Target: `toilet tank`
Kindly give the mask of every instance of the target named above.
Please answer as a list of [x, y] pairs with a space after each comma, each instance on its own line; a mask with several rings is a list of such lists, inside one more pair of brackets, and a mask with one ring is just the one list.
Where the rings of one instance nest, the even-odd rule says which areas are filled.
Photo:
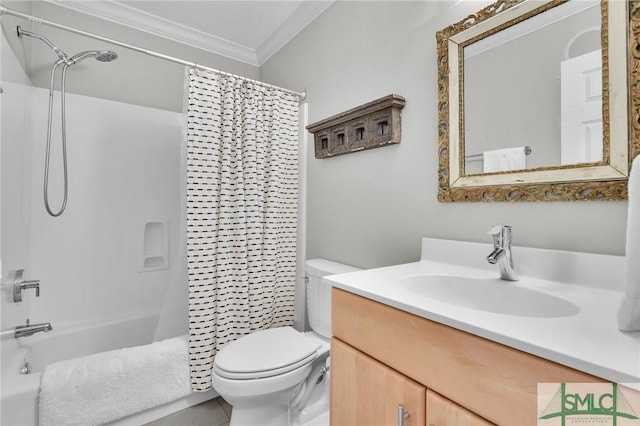
[[328, 339], [331, 337], [331, 285], [322, 279], [322, 277], [335, 274], [359, 271], [360, 269], [347, 265], [323, 259], [310, 259], [305, 262], [307, 306], [307, 311], [308, 319], [311, 329], [320, 335]]

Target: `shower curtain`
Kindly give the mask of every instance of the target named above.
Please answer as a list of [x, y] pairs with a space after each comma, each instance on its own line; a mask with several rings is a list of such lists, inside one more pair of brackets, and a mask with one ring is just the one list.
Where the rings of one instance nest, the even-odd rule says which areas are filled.
[[298, 97], [241, 78], [192, 69], [188, 76], [187, 135], [187, 253], [189, 289], [189, 348], [192, 391], [203, 391], [211, 388], [211, 370], [216, 352], [225, 344], [253, 331], [292, 324], [294, 319], [298, 180]]

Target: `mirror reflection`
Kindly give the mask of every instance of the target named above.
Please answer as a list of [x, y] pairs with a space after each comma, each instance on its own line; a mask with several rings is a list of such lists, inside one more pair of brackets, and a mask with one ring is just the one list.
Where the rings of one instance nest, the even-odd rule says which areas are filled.
[[499, 0], [444, 28], [436, 34], [438, 74], [438, 199], [443, 202], [625, 200], [630, 160], [640, 153], [640, 63], [640, 12], [640, 3], [612, 0]]
[[603, 162], [603, 91], [601, 33], [601, 10], [599, 0], [572, 0], [476, 41], [472, 39], [463, 46], [463, 117], [464, 130], [461, 134], [461, 150], [464, 154], [462, 175], [468, 175]]

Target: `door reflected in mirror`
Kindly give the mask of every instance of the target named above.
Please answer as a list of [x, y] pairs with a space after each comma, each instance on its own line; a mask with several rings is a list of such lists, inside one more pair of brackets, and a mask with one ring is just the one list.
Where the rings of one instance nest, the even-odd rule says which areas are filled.
[[567, 2], [465, 46], [463, 50], [464, 66], [464, 168], [464, 175], [575, 164], [601, 162], [603, 158], [602, 105], [602, 63], [600, 2], [596, 0], [580, 0]]

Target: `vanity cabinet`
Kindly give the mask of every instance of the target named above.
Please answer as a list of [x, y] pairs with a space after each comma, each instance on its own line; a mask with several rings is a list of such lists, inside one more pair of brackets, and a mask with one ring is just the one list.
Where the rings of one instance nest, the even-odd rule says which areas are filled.
[[574, 383], [603, 382], [603, 380], [585, 373], [432, 321], [342, 290], [334, 288], [332, 292], [332, 331], [331, 426], [386, 425], [398, 425], [397, 406], [401, 403], [411, 415], [405, 422], [406, 426], [441, 425], [537, 425], [537, 383]]
[[438, 394], [432, 390], [428, 390], [426, 397], [426, 412], [427, 410], [426, 422], [427, 426], [491, 426], [493, 424]]
[[402, 405], [403, 409], [411, 415], [405, 425], [425, 425], [425, 404], [426, 388], [422, 385], [399, 373], [335, 338], [332, 342], [332, 377], [339, 376], [341, 385], [337, 388], [332, 388], [332, 398], [340, 402], [333, 405], [330, 411], [332, 425], [393, 425], [397, 424], [399, 406]]
[[451, 425], [478, 426], [489, 426], [493, 424], [487, 421], [420, 384], [337, 339], [332, 339], [332, 366], [333, 376], [340, 376], [341, 387], [334, 389], [336, 402], [330, 411], [332, 425], [398, 425], [400, 406], [407, 415], [404, 421], [404, 426], [440, 426]]

